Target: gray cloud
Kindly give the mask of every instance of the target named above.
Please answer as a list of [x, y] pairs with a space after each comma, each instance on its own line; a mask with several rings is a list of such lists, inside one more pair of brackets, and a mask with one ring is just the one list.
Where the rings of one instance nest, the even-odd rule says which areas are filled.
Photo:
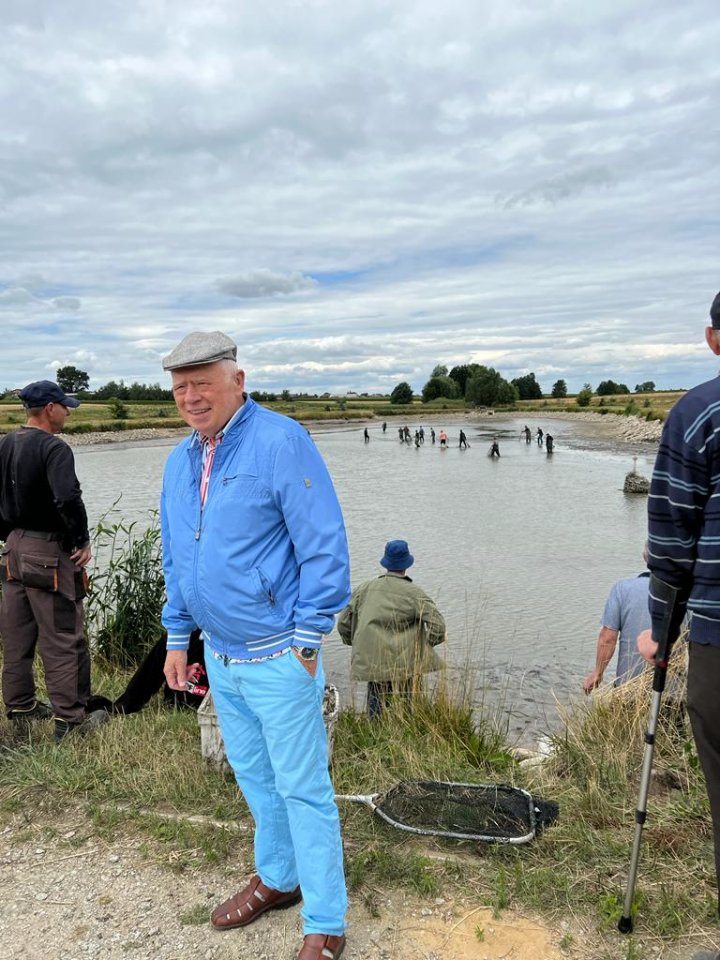
[[536, 203], [543, 203], [556, 204], [562, 200], [566, 200], [584, 191], [600, 187], [608, 187], [613, 181], [610, 171], [603, 167], [597, 167], [566, 173], [540, 183], [527, 190], [508, 197], [503, 202], [504, 207], [508, 209], [517, 206], [529, 206]]
[[230, 296], [246, 299], [250, 299], [290, 294], [299, 291], [311, 289], [317, 286], [317, 281], [305, 276], [298, 271], [285, 275], [262, 269], [258, 269], [233, 277], [226, 277], [217, 281], [217, 288], [223, 293]]
[[34, 304], [39, 302], [28, 290], [23, 287], [16, 287], [0, 291], [0, 306], [16, 307], [24, 305]]
[[53, 298], [52, 302], [53, 306], [60, 310], [75, 312], [81, 308], [82, 304], [81, 300], [79, 298], [67, 296]]

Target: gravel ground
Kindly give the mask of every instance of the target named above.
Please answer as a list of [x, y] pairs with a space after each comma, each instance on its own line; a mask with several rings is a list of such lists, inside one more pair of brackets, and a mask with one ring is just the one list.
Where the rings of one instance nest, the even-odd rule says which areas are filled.
[[[0, 823], [0, 955], [6, 960], [236, 960], [295, 960], [302, 942], [299, 908], [270, 913], [246, 929], [218, 933], [203, 919], [213, 906], [241, 887], [244, 877], [235, 876], [227, 865], [176, 871], [161, 850], [154, 860], [142, 852], [143, 840], [132, 836], [105, 842], [90, 834], [85, 817], [79, 812], [53, 819], [52, 834], [18, 814]], [[400, 891], [374, 893], [375, 918], [363, 903], [351, 902], [347, 947], [342, 960], [498, 960], [503, 957], [518, 960], [558, 960], [562, 955], [557, 946], [564, 929], [551, 930], [531, 919], [504, 910], [501, 920], [469, 900], [454, 904], [442, 897], [422, 901]]]

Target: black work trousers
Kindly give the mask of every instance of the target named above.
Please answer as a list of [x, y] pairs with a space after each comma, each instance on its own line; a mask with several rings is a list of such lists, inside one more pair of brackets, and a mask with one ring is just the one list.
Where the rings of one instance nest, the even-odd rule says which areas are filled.
[[82, 600], [85, 594], [82, 570], [75, 565], [54, 536], [14, 530], [9, 535], [0, 560], [0, 573], [2, 580], [2, 603], [0, 607], [0, 633], [3, 645], [2, 693], [7, 710], [31, 708], [36, 696], [33, 668], [36, 646], [42, 659], [49, 698], [55, 715], [72, 723], [82, 722], [90, 691], [90, 658], [84, 635], [84, 618]]
[[720, 889], [720, 679], [720, 647], [690, 642], [689, 647], [688, 690], [687, 706], [694, 738], [705, 777], [710, 804], [713, 828], [716, 875]]
[[369, 719], [372, 720], [380, 718], [394, 696], [409, 705], [411, 701], [413, 689], [413, 677], [400, 680], [367, 681], [367, 711]]

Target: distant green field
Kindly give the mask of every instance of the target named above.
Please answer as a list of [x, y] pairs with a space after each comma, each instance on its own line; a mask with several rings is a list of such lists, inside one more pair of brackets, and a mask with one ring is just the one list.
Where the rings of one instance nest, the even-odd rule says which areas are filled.
[[[460, 413], [467, 409], [463, 400], [439, 399], [424, 405], [418, 397], [410, 405], [391, 405], [388, 397], [332, 397], [312, 398], [302, 397], [294, 400], [263, 402], [268, 407], [300, 421], [321, 420], [355, 420], [372, 418], [383, 419], [392, 417], [409, 418], [443, 411]], [[121, 431], [130, 429], [173, 428], [185, 426], [172, 401], [124, 401], [127, 417], [118, 419], [108, 402], [84, 401], [78, 409], [73, 411], [63, 431], [68, 434], [101, 431]], [[558, 411], [578, 411], [583, 409], [598, 413], [634, 414], [649, 419], [664, 420], [668, 412], [685, 391], [645, 393], [603, 397], [593, 396], [588, 407], [579, 408], [574, 397], [560, 399], [546, 398], [530, 401], [520, 401], [514, 408], [497, 408], [503, 411], [540, 415]], [[21, 403], [3, 400], [0, 404], [0, 434], [9, 432], [26, 421]]]
[[[184, 426], [184, 421], [179, 417], [174, 403], [159, 401], [143, 403], [126, 403], [127, 418], [119, 419], [115, 418], [108, 403], [94, 403], [86, 401], [76, 410], [72, 411], [63, 430], [67, 434], [99, 431], [116, 431], [139, 428], [170, 427]], [[25, 415], [22, 404], [3, 402], [0, 406], [0, 433], [7, 433], [25, 422]]]

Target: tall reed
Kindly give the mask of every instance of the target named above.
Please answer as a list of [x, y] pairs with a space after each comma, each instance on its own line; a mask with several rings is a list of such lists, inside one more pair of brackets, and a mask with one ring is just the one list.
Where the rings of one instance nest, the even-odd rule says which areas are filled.
[[93, 536], [93, 553], [95, 557], [86, 604], [86, 629], [94, 654], [102, 657], [110, 663], [125, 667], [137, 665], [148, 649], [164, 634], [160, 619], [165, 593], [158, 514], [156, 510], [150, 514], [150, 524], [143, 530], [137, 522], [108, 524], [105, 517], [98, 523]]

